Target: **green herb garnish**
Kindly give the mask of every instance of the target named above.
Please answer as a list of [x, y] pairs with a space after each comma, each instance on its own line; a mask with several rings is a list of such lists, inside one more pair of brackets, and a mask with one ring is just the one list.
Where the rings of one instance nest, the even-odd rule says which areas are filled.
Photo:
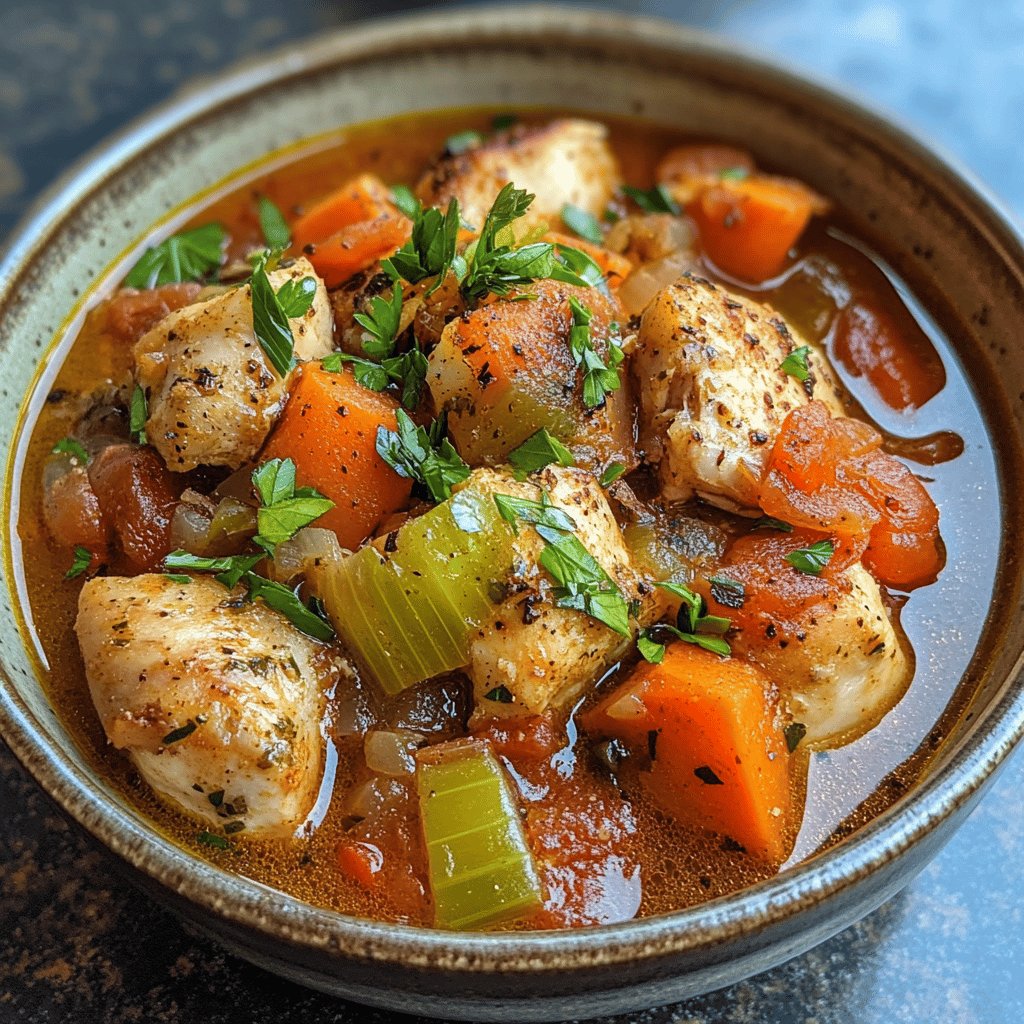
[[370, 358], [377, 359], [390, 357], [393, 353], [401, 321], [403, 305], [403, 293], [400, 284], [396, 281], [393, 287], [392, 298], [388, 300], [381, 296], [374, 296], [371, 300], [369, 313], [358, 312], [354, 314], [354, 320], [365, 329], [362, 337], [363, 349]]
[[806, 735], [807, 729], [803, 723], [797, 722], [792, 722], [784, 728], [784, 736], [789, 754], [793, 753]]
[[509, 453], [508, 460], [515, 470], [517, 479], [523, 480], [527, 474], [538, 471], [553, 463], [567, 467], [574, 465], [573, 455], [567, 447], [549, 433], [545, 428], [541, 428], [520, 445]]
[[723, 181], [742, 181], [749, 177], [750, 173], [746, 167], [738, 166], [724, 168], [719, 174], [719, 179]]
[[595, 244], [602, 244], [604, 236], [598, 220], [590, 213], [576, 206], [568, 203], [562, 206], [561, 215], [562, 222], [568, 229], [586, 240]]
[[797, 549], [785, 555], [785, 560], [800, 572], [817, 577], [828, 563], [835, 551], [835, 546], [832, 540], [825, 539], [812, 544], [806, 547]]
[[625, 465], [617, 461], [609, 464], [602, 473], [599, 479], [599, 485], [606, 488], [620, 478], [621, 478], [626, 471]]
[[508, 523], [517, 529], [519, 520], [535, 526], [541, 525], [565, 532], [573, 532], [576, 528], [576, 523], [564, 510], [553, 505], [546, 491], [542, 491], [541, 501], [497, 493], [493, 496], [500, 515]]
[[421, 204], [409, 187], [403, 184], [397, 184], [391, 187], [391, 201], [403, 214], [411, 219], [415, 218], [421, 211]]
[[765, 529], [771, 529], [786, 533], [791, 533], [794, 528], [791, 524], [776, 518], [767, 516], [763, 516], [754, 521], [751, 527], [752, 530]]
[[226, 850], [231, 848], [230, 842], [222, 836], [204, 830], [197, 833], [196, 840], [200, 843], [221, 850]]
[[573, 322], [570, 334], [570, 346], [574, 361], [584, 369], [583, 388], [583, 402], [588, 411], [605, 405], [607, 394], [621, 388], [621, 381], [618, 369], [624, 358], [622, 350], [613, 340], [609, 339], [608, 363], [601, 359], [594, 347], [590, 332], [591, 312], [572, 295], [569, 299]]
[[488, 691], [484, 696], [485, 699], [499, 703], [509, 704], [514, 702], [514, 697], [510, 690], [504, 685], [499, 685]]
[[622, 186], [622, 192], [633, 200], [640, 209], [648, 213], [666, 213], [677, 215], [681, 213], [680, 207], [664, 185], [659, 184], [648, 190], [626, 185]]
[[268, 249], [282, 251], [288, 248], [291, 243], [291, 234], [289, 226], [279, 208], [268, 197], [260, 195], [257, 204], [259, 221], [262, 233]]
[[256, 257], [250, 283], [254, 330], [258, 343], [280, 376], [286, 376], [294, 366], [294, 338], [289, 320], [306, 314], [312, 303], [316, 290], [316, 281], [311, 277], [287, 281], [276, 293], [269, 279], [266, 268], [270, 254], [265, 252]]
[[717, 603], [732, 609], [742, 608], [746, 599], [744, 586], [741, 582], [726, 576], [719, 574], [708, 578], [711, 595]]
[[93, 556], [89, 550], [81, 546], [75, 546], [73, 554], [73, 560], [71, 565], [65, 574], [65, 579], [74, 579], [86, 572], [92, 562]]
[[129, 428], [131, 439], [143, 446], [148, 443], [148, 439], [145, 428], [149, 416], [148, 407], [148, 402], [145, 392], [141, 386], [136, 384], [131, 396], [129, 408]]
[[503, 131], [508, 129], [515, 125], [518, 121], [517, 115], [510, 113], [504, 113], [493, 116], [491, 124], [494, 131]]
[[328, 372], [339, 373], [345, 363], [351, 364], [356, 381], [362, 386], [377, 392], [383, 391], [390, 383], [397, 383], [402, 389], [401, 401], [407, 410], [414, 411], [420, 402], [428, 368], [426, 356], [417, 346], [400, 355], [389, 357], [377, 362], [344, 353], [332, 353], [323, 359], [321, 365]]
[[221, 225], [214, 223], [186, 230], [171, 236], [156, 246], [149, 248], [125, 278], [125, 284], [130, 287], [142, 289], [154, 288], [167, 284], [202, 280], [221, 265], [226, 234]]
[[391, 431], [382, 425], [378, 427], [375, 446], [378, 454], [401, 476], [414, 480], [426, 487], [434, 501], [440, 502], [450, 498], [452, 486], [468, 478], [471, 469], [461, 458], [445, 435], [446, 427], [444, 417], [433, 422], [428, 429], [417, 426], [402, 408], [396, 414], [398, 431]]
[[334, 507], [334, 503], [312, 488], [296, 488], [296, 469], [292, 458], [270, 460], [257, 468], [252, 475], [252, 482], [262, 502], [257, 514], [258, 533], [253, 541], [272, 555], [276, 545], [291, 539], [299, 529], [304, 528]]
[[180, 741], [186, 738], [196, 731], [198, 725], [203, 724], [206, 719], [202, 716], [196, 716], [195, 720], [190, 718], [183, 726], [174, 729], [163, 737], [161, 741], [162, 745], [167, 746]]
[[810, 346], [800, 346], [792, 351], [783, 361], [780, 365], [779, 369], [801, 382], [808, 381], [810, 374], [808, 363], [808, 357], [811, 351]]
[[382, 263], [382, 268], [396, 280], [400, 278], [413, 284], [432, 276], [437, 278], [431, 290], [440, 285], [455, 259], [456, 245], [461, 224], [458, 200], [453, 198], [450, 202], [446, 214], [434, 206], [425, 210], [418, 206], [411, 214], [413, 225], [409, 241]]
[[664, 632], [724, 657], [731, 655], [730, 645], [722, 638], [731, 626], [731, 620], [724, 617], [707, 615], [707, 606], [703, 598], [684, 584], [664, 580], [655, 585], [680, 599], [681, 603], [676, 625], [661, 623], [646, 629], [638, 640], [638, 650], [645, 659], [659, 664], [664, 656], [665, 645], [656, 639], [658, 632]]
[[456, 156], [480, 145], [483, 141], [483, 137], [477, 130], [466, 130], [447, 137], [445, 148], [448, 154]]
[[65, 437], [57, 442], [51, 450], [53, 454], [66, 454], [83, 466], [87, 465], [90, 459], [87, 451], [79, 441], [71, 437]]

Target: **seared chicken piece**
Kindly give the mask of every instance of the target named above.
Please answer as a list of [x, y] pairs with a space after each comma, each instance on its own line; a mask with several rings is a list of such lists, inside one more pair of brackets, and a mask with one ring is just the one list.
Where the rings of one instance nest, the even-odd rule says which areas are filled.
[[541, 126], [517, 127], [461, 154], [442, 156], [418, 183], [417, 194], [424, 205], [446, 208], [452, 197], [458, 197], [463, 220], [479, 230], [499, 190], [510, 182], [537, 196], [519, 225], [558, 224], [562, 207], [568, 202], [597, 216], [602, 213], [620, 179], [617, 163], [608, 144], [606, 126], [579, 119], [560, 119]]
[[[834, 415], [843, 415], [837, 387], [823, 355], [798, 336], [767, 306], [740, 298], [703, 279], [687, 274], [659, 293], [643, 315], [638, 345], [631, 363], [641, 401], [641, 440], [651, 461], [658, 465], [664, 499], [679, 502], [697, 495], [719, 507], [742, 512], [755, 510], [765, 463], [788, 411], [815, 398], [823, 401]], [[805, 344], [810, 348], [807, 363], [811, 375], [804, 383], [780, 368], [787, 356]]]
[[[557, 607], [552, 592], [556, 585], [539, 561], [546, 544], [532, 526], [521, 523], [515, 549], [514, 576], [509, 582], [507, 598], [499, 606], [491, 623], [481, 628], [470, 643], [470, 662], [467, 672], [473, 682], [476, 704], [475, 719], [537, 714], [549, 707], [562, 707], [582, 693], [584, 687], [596, 680], [604, 667], [616, 659], [631, 642], [580, 610]], [[549, 467], [522, 483], [505, 471], [477, 469], [472, 478], [498, 494], [539, 500], [545, 490], [553, 505], [567, 512], [576, 525], [575, 536], [617, 585], [627, 602], [640, 601], [639, 620], [643, 626], [657, 619], [660, 598], [632, 566], [630, 556], [602, 488], [591, 474], [578, 469]], [[501, 685], [514, 697], [511, 703], [487, 699], [486, 695]]]
[[805, 742], [820, 747], [836, 746], [869, 731], [902, 698], [912, 677], [913, 661], [892, 623], [877, 582], [859, 562], [844, 571], [851, 590], [837, 595], [826, 605], [812, 606], [793, 622], [797, 629], [768, 637], [764, 632], [740, 630], [732, 640], [733, 653], [758, 663], [778, 685], [795, 720], [807, 728]]
[[286, 837], [294, 834], [313, 805], [321, 781], [324, 750], [321, 720], [326, 694], [344, 669], [343, 662], [260, 602], [245, 601], [241, 590], [230, 591], [213, 579], [197, 578], [184, 585], [159, 574], [128, 578], [102, 577], [89, 580], [81, 591], [76, 629], [93, 701], [110, 742], [128, 754], [148, 784], [164, 800], [211, 827], [262, 837]]
[[[137, 382], [149, 395], [148, 439], [173, 471], [189, 471], [203, 464], [238, 468], [257, 454], [287, 399], [288, 380], [277, 375], [254, 335], [250, 286], [244, 285], [170, 313], [139, 340], [134, 349]], [[333, 349], [333, 330], [327, 290], [305, 258], [268, 274], [275, 292], [287, 281], [312, 276], [318, 284], [314, 299], [306, 314], [290, 321], [298, 361], [322, 357]]]

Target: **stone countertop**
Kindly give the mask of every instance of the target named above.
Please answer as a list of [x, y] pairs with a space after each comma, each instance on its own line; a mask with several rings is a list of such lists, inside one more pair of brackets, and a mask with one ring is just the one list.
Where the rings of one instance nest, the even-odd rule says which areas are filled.
[[[0, 1017], [5, 1022], [104, 1024], [244, 1021], [253, 1024], [383, 1022], [401, 1019], [305, 991], [228, 956], [133, 890], [64, 821], [0, 744]], [[802, 957], [725, 991], [628, 1018], [629, 1024], [887, 1024], [930, 1020], [944, 1024], [992, 1024], [1024, 1020], [1024, 841], [1024, 753], [1016, 754], [975, 813], [946, 848], [904, 892], [862, 922]], [[273, 3], [268, 0], [173, 0], [158, 6], [123, 0], [5, 0], [0, 6], [0, 235], [9, 229], [27, 202], [72, 160], [121, 124], [196, 77], [213, 73], [234, 60], [364, 15], [421, 6], [413, 3]], [[663, 16], [722, 33], [871, 99], [935, 140], [983, 179], [1020, 217], [1024, 212], [1024, 175], [1020, 174], [1019, 113], [1024, 105], [1024, 0], [974, 4], [969, 11], [952, 0], [693, 0], [595, 4]]]

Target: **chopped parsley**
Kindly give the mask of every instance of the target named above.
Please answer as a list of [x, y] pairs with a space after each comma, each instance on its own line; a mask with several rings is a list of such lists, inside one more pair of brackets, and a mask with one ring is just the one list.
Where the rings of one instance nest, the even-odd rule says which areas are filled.
[[594, 347], [590, 329], [592, 313], [573, 296], [568, 299], [574, 321], [570, 333], [570, 347], [574, 360], [584, 369], [583, 386], [583, 404], [589, 411], [605, 405], [607, 394], [621, 388], [621, 381], [618, 369], [624, 358], [621, 348], [613, 339], [609, 339], [608, 363], [601, 359]]
[[131, 396], [129, 407], [129, 427], [131, 439], [144, 446], [148, 442], [145, 426], [149, 416], [148, 407], [148, 402], [145, 392], [141, 386], [136, 384]]
[[779, 369], [801, 382], [807, 381], [810, 377], [810, 372], [808, 364], [808, 357], [811, 351], [809, 346], [800, 346], [792, 351], [780, 364]]
[[514, 702], [514, 697], [510, 690], [504, 685], [498, 685], [489, 691], [484, 695], [485, 699], [499, 703], [510, 704]]
[[398, 384], [402, 390], [401, 400], [406, 409], [414, 411], [420, 403], [428, 367], [427, 358], [419, 348], [415, 347], [402, 354], [385, 358], [378, 362], [342, 353], [332, 353], [323, 359], [321, 365], [325, 371], [335, 373], [341, 372], [344, 363], [352, 364], [355, 379], [360, 385], [376, 392], [382, 391], [392, 383]]
[[480, 145], [483, 141], [483, 137], [477, 130], [466, 130], [447, 137], [445, 144], [445, 149], [448, 154], [454, 156], [460, 155]]
[[212, 223], [180, 232], [149, 248], [125, 278], [125, 284], [130, 287], [142, 289], [153, 288], [168, 284], [203, 280], [221, 265], [226, 234], [221, 224]]
[[382, 268], [396, 280], [400, 278], [412, 284], [433, 276], [436, 280], [432, 288], [436, 288], [443, 281], [455, 258], [457, 241], [461, 223], [458, 200], [453, 198], [445, 213], [435, 207], [423, 209], [418, 204], [410, 215], [413, 222], [410, 240], [382, 263]]
[[252, 473], [252, 482], [262, 502], [257, 514], [258, 533], [254, 540], [256, 544], [272, 555], [276, 545], [291, 539], [299, 529], [308, 525], [333, 508], [335, 504], [311, 487], [296, 488], [296, 469], [292, 458], [271, 460], [261, 465]]
[[518, 123], [518, 116], [512, 113], [504, 113], [496, 115], [492, 118], [492, 129], [495, 131], [503, 131], [509, 129]]
[[266, 245], [268, 249], [282, 251], [288, 248], [291, 243], [291, 234], [290, 229], [280, 209], [269, 198], [261, 195], [258, 199], [257, 207], [260, 226]]
[[72, 564], [65, 574], [65, 579], [74, 579], [86, 572], [92, 562], [93, 556], [89, 550], [81, 546], [75, 546], [73, 556]]
[[520, 445], [509, 453], [508, 460], [515, 470], [517, 479], [524, 479], [527, 474], [538, 471], [552, 464], [568, 467], [574, 465], [574, 459], [570, 450], [544, 428], [541, 428]]
[[517, 527], [520, 520], [535, 526], [543, 526], [571, 533], [577, 528], [574, 520], [563, 510], [553, 505], [546, 491], [542, 491], [541, 501], [502, 494], [494, 494], [494, 501], [502, 518], [513, 527]]
[[664, 185], [659, 184], [648, 190], [626, 185], [622, 186], [622, 192], [634, 201], [637, 206], [646, 213], [667, 213], [679, 216], [681, 212], [678, 204]]
[[458, 454], [445, 435], [446, 425], [443, 417], [436, 420], [427, 428], [417, 426], [402, 408], [396, 414], [398, 431], [391, 431], [382, 425], [378, 427], [375, 446], [378, 454], [398, 475], [414, 480], [425, 487], [434, 501], [440, 502], [450, 498], [452, 486], [468, 478], [471, 470]]
[[87, 451], [79, 441], [71, 437], [65, 437], [57, 442], [52, 449], [52, 454], [66, 454], [83, 466], [87, 465], [90, 459]]
[[600, 486], [607, 487], [623, 476], [626, 471], [625, 465], [616, 461], [609, 464], [602, 473], [599, 479]]
[[183, 726], [174, 729], [163, 737], [161, 741], [162, 745], [167, 746], [183, 740], [195, 732], [198, 726], [205, 723], [206, 719], [203, 715], [197, 715], [194, 719], [190, 718]]
[[376, 295], [370, 300], [370, 313], [356, 312], [353, 318], [364, 330], [362, 338], [364, 352], [373, 359], [389, 358], [393, 353], [401, 321], [403, 305], [403, 293], [400, 284], [396, 281], [393, 287], [391, 300]]
[[328, 642], [336, 635], [333, 626], [318, 612], [319, 606], [310, 607], [305, 604], [294, 591], [284, 585], [267, 579], [251, 572], [246, 572], [241, 579], [246, 587], [251, 600], [260, 599], [271, 608], [281, 614], [302, 632], [318, 640]]
[[785, 560], [797, 570], [808, 575], [818, 576], [828, 563], [835, 551], [835, 546], [832, 540], [826, 539], [812, 544], [806, 547], [796, 549], [785, 556]]
[[792, 722], [784, 728], [784, 736], [788, 752], [793, 753], [806, 735], [807, 729], [803, 723], [797, 722]]
[[642, 631], [637, 644], [639, 652], [647, 661], [657, 664], [664, 659], [665, 645], [657, 636], [667, 634], [726, 658], [731, 654], [730, 644], [722, 638], [731, 626], [731, 620], [723, 617], [707, 615], [706, 601], [684, 584], [667, 581], [658, 583], [658, 587], [680, 599], [681, 603], [675, 626], [662, 622]]
[[216, 849], [225, 850], [232, 848], [230, 842], [222, 836], [203, 830], [196, 835], [197, 842], [211, 847]]
[[711, 595], [717, 603], [732, 609], [743, 608], [746, 598], [744, 583], [723, 575], [719, 574], [708, 578]]
[[294, 366], [294, 338], [289, 319], [303, 316], [311, 306], [316, 290], [316, 280], [311, 277], [287, 281], [276, 293], [269, 279], [266, 268], [270, 254], [265, 252], [256, 257], [250, 283], [254, 330], [258, 342], [279, 375], [284, 377]]
[[719, 179], [722, 181], [742, 181], [749, 177], [750, 173], [746, 167], [739, 166], [725, 168], [719, 172]]
[[568, 229], [582, 238], [595, 244], [601, 244], [603, 240], [603, 234], [598, 219], [588, 212], [572, 204], [566, 203], [561, 210], [561, 218], [563, 223]]
[[791, 533], [794, 528], [791, 524], [776, 518], [768, 516], [762, 516], [753, 522], [752, 526], [752, 530], [765, 529], [771, 529], [786, 533]]
[[391, 187], [391, 201], [400, 212], [411, 219], [415, 218], [421, 210], [421, 204], [409, 187], [403, 184], [397, 184]]

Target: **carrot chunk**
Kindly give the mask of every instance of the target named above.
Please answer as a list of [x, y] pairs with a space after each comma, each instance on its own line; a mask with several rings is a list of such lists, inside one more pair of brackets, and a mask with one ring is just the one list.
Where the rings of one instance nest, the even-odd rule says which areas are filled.
[[315, 524], [334, 531], [343, 547], [354, 548], [370, 535], [381, 519], [403, 507], [411, 494], [411, 481], [398, 475], [375, 451], [377, 428], [382, 425], [391, 430], [397, 429], [396, 415], [397, 403], [389, 397], [360, 386], [348, 368], [339, 373], [330, 373], [313, 363], [302, 366], [298, 381], [279, 422], [263, 451], [262, 459], [290, 458], [295, 462], [298, 486], [313, 486], [336, 505]]
[[808, 187], [795, 180], [761, 175], [752, 175], [739, 180], [722, 180], [702, 190], [686, 209], [696, 223], [703, 250], [716, 266], [728, 273], [750, 282], [761, 282], [782, 270], [788, 252], [798, 239], [821, 201]]
[[557, 232], [549, 232], [543, 239], [556, 245], [568, 246], [582, 251], [594, 261], [607, 279], [609, 287], [614, 290], [628, 277], [633, 268], [632, 261], [626, 257], [602, 246], [576, 237]]
[[758, 500], [765, 512], [797, 526], [835, 535], [852, 547], [867, 547], [863, 562], [883, 584], [908, 588], [934, 581], [945, 560], [939, 530], [939, 511], [921, 483], [904, 464], [881, 449], [882, 436], [868, 425], [845, 418], [833, 418], [823, 403], [815, 402], [793, 410], [784, 422], [767, 467]]
[[661, 808], [686, 826], [708, 829], [732, 838], [752, 854], [777, 863], [785, 859], [793, 843], [794, 819], [790, 790], [789, 758], [771, 684], [759, 669], [735, 658], [725, 659], [691, 645], [679, 642], [669, 647], [660, 665], [642, 663], [625, 683], [583, 717], [589, 732], [617, 738], [628, 747], [633, 757], [650, 759], [650, 771], [640, 771], [641, 783]]
[[411, 223], [390, 202], [388, 190], [374, 175], [364, 174], [353, 179], [318, 203], [298, 220], [293, 227], [293, 245], [307, 253], [311, 262], [328, 287], [333, 288], [398, 248], [410, 237]]

